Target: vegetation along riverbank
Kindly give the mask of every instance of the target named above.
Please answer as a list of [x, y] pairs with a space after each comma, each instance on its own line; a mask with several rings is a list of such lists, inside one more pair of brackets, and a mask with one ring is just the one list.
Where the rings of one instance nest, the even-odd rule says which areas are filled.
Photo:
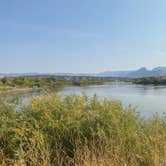
[[51, 165], [64, 166], [86, 166], [90, 165], [95, 166], [119, 166], [124, 165], [133, 166], [153, 166], [166, 165], [166, 116], [161, 118], [157, 115], [148, 120], [143, 120], [134, 109], [130, 107], [124, 108], [119, 101], [104, 100], [100, 102], [96, 96], [90, 99], [85, 95], [82, 96], [72, 95], [64, 97], [56, 94], [53, 94], [42, 98], [33, 98], [28, 106], [20, 105], [19, 109], [12, 105], [5, 104], [1, 99], [0, 104], [0, 165], [36, 165], [47, 166]]
[[65, 77], [46, 76], [30, 76], [26, 77], [22, 76], [23, 77], [4, 77], [0, 79], [0, 92], [15, 92], [26, 91], [24, 92], [35, 90], [44, 90], [42, 89], [49, 90], [53, 90], [66, 86], [79, 86], [94, 85], [103, 84], [106, 80], [101, 78], [91, 77], [69, 77], [63, 76]]
[[138, 78], [133, 80], [134, 85], [135, 84], [137, 84], [150, 85], [148, 84], [155, 85], [166, 85], [166, 77], [144, 77], [142, 78]]

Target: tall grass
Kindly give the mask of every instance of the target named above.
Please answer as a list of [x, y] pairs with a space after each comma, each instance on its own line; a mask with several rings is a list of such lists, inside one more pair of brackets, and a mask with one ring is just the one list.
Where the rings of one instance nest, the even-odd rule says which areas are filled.
[[121, 103], [122, 102], [109, 100], [99, 101], [95, 95], [91, 100], [85, 95], [82, 96], [72, 95], [65, 97], [55, 94], [41, 99], [33, 98], [28, 106], [21, 106], [21, 110], [17, 110], [15, 107], [5, 104], [1, 99], [0, 106], [0, 165], [33, 166], [33, 165], [40, 166], [115, 166], [162, 166], [166, 165], [166, 117], [161, 118], [155, 114], [153, 118], [146, 120], [141, 119], [132, 107], [124, 108]]

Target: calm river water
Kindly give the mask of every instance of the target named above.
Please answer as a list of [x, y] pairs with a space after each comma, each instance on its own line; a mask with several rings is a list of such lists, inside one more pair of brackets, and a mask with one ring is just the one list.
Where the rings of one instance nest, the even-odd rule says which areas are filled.
[[166, 86], [158, 86], [146, 85], [148, 86], [129, 84], [131, 83], [106, 83], [108, 84], [83, 87], [67, 87], [59, 91], [60, 94], [66, 95], [74, 93], [79, 94], [85, 93], [90, 97], [94, 95], [95, 94], [101, 99], [105, 98], [121, 100], [124, 106], [133, 105], [131, 106], [136, 107], [137, 111], [140, 112], [141, 116], [146, 117], [150, 117], [155, 113], [157, 112], [162, 115], [162, 113], [166, 113]]

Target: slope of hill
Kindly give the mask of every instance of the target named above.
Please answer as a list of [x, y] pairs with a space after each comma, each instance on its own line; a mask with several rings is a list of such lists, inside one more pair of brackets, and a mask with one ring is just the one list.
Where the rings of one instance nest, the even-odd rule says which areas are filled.
[[99, 76], [120, 77], [137, 78], [146, 77], [153, 77], [166, 76], [166, 67], [157, 67], [151, 70], [149, 70], [144, 67], [141, 68], [137, 70], [129, 71], [108, 71], [101, 73], [98, 74]]

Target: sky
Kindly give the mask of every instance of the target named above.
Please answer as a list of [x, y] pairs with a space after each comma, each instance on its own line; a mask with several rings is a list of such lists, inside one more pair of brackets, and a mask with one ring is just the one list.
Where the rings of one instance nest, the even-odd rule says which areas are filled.
[[130, 70], [139, 68], [144, 66], [150, 69], [157, 66], [166, 66], [166, 0], [0, 0], [0, 73], [7, 73], [16, 72], [20, 73], [27, 72], [53, 73], [60, 72], [87, 73], [103, 72], [109, 70]]

